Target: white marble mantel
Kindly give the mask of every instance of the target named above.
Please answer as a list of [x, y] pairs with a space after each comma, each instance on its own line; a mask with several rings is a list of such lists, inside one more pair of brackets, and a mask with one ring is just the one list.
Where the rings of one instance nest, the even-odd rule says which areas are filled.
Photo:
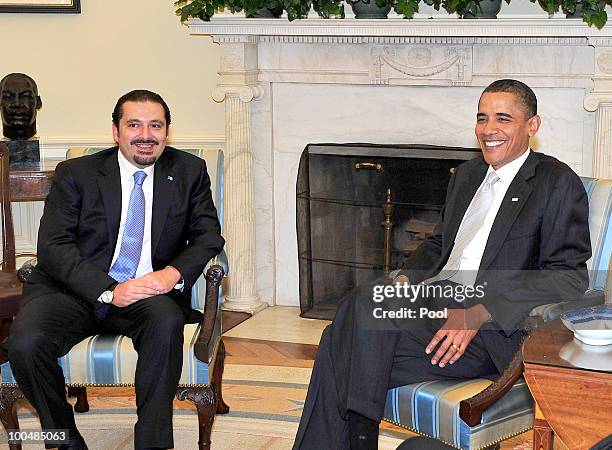
[[226, 241], [231, 273], [226, 308], [254, 312], [264, 304], [299, 305], [297, 245], [295, 227], [295, 185], [300, 154], [307, 143], [324, 142], [421, 143], [461, 146], [475, 146], [473, 131], [476, 104], [482, 88], [497, 78], [518, 78], [533, 87], [538, 97], [543, 126], [531, 147], [553, 155], [572, 166], [579, 174], [612, 177], [612, 25], [600, 30], [586, 26], [582, 21], [561, 18], [509, 17], [492, 20], [461, 20], [456, 18], [365, 20], [329, 20], [314, 18], [289, 22], [284, 19], [248, 19], [222, 14], [207, 22], [193, 20], [188, 22], [191, 35], [209, 37], [221, 45], [220, 78], [212, 98], [226, 103]]
[[342, 19], [329, 19], [311, 18], [289, 22], [283, 19], [247, 19], [230, 14], [220, 14], [215, 16], [208, 22], [193, 19], [187, 22], [191, 35], [211, 35], [216, 38], [223, 36], [251, 36], [266, 39], [276, 36], [297, 37], [351, 37], [353, 42], [360, 42], [362, 37], [466, 37], [565, 38], [569, 37], [602, 38], [612, 39], [612, 27], [609, 25], [600, 30], [594, 27], [589, 27], [580, 20], [570, 20], [563, 18], [544, 18], [527, 16], [523, 17], [470, 20], [462, 20], [455, 18], [410, 19], [392, 18], [386, 20]]

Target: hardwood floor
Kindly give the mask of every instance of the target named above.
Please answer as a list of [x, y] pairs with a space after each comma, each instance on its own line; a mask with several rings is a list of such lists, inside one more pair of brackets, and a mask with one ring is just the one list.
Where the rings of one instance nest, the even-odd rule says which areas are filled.
[[230, 330], [236, 326], [252, 317], [252, 315], [248, 313], [227, 311], [222, 311], [222, 332], [224, 333]]
[[225, 344], [226, 352], [226, 364], [262, 365], [271, 366], [298, 367], [312, 367], [317, 349], [317, 345], [293, 343], [263, 340], [229, 337], [224, 337], [223, 340]]

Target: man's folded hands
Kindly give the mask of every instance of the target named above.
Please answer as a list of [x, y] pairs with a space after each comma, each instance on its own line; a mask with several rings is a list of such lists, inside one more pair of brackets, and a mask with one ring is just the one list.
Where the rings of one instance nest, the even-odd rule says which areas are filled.
[[140, 300], [169, 292], [175, 287], [181, 278], [180, 272], [174, 267], [169, 266], [161, 270], [151, 272], [139, 278], [131, 279], [117, 285], [113, 292], [113, 299], [112, 304], [118, 307], [125, 307]]

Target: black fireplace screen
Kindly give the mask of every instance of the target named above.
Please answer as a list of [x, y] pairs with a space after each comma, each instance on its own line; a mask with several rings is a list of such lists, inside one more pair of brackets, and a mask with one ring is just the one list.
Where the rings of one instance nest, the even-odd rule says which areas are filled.
[[447, 187], [453, 168], [465, 161], [481, 154], [480, 149], [421, 145], [325, 144], [310, 144], [305, 149], [301, 157], [297, 181], [297, 226], [299, 261], [299, 280], [301, 317], [328, 319], [333, 318], [337, 303], [355, 287], [402, 266], [405, 260], [431, 232], [444, 202]]

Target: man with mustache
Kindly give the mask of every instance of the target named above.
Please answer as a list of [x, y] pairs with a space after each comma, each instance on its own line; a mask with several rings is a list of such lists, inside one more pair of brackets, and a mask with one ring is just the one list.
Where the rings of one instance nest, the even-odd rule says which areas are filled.
[[88, 448], [76, 427], [72, 407], [66, 400], [64, 377], [56, 360], [87, 336], [103, 333], [122, 334], [131, 338], [138, 355], [135, 383], [138, 420], [135, 426], [135, 448], [173, 448], [172, 404], [182, 367], [183, 325], [200, 320], [190, 308], [191, 289], [208, 261], [222, 250], [224, 243], [210, 189], [210, 182], [204, 160], [166, 145], [170, 120], [170, 109], [158, 94], [143, 89], [126, 93], [118, 100], [113, 113], [112, 133], [117, 146], [92, 155], [61, 162], [57, 167], [50, 194], [47, 198], [38, 236], [38, 263], [24, 288], [23, 300], [6, 345], [12, 370], [20, 388], [38, 412], [43, 429], [68, 429], [70, 438], [59, 449], [81, 450]]
[[0, 108], [3, 126], [3, 135], [9, 139], [18, 140], [25, 140], [30, 138], [36, 134], [36, 113], [42, 106], [42, 101], [39, 95], [37, 86], [34, 80], [27, 75], [20, 73], [11, 73], [3, 78], [0, 82]]

